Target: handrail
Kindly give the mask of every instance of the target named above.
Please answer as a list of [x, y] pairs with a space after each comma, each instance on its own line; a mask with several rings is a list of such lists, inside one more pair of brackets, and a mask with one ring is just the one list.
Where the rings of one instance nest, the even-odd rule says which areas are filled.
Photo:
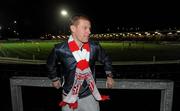
[[[150, 89], [161, 90], [161, 96], [160, 111], [172, 111], [173, 94], [174, 82], [170, 80], [165, 80], [147, 79], [115, 79], [115, 86], [111, 89]], [[10, 77], [11, 95], [12, 103], [12, 107], [13, 111], [23, 111], [23, 104], [21, 87], [23, 86], [27, 86], [46, 87], [52, 87], [51, 82], [47, 77], [33, 77], [15, 76], [11, 78]], [[106, 89], [105, 82], [107, 81], [104, 79], [97, 78], [96, 83], [98, 88]]]

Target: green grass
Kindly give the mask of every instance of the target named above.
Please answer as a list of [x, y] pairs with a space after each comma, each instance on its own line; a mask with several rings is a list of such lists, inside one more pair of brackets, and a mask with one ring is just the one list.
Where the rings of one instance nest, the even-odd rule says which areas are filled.
[[[175, 45], [171, 44], [148, 43], [142, 42], [101, 42], [102, 47], [103, 47], [110, 56], [111, 57], [113, 61], [151, 61], [154, 59], [156, 59], [156, 61], [177, 60], [179, 60], [180, 58], [180, 53], [179, 48], [180, 50], [180, 45], [178, 44]], [[52, 48], [57, 42], [58, 41], [35, 41], [31, 42], [14, 42], [0, 43], [0, 51], [1, 49], [0, 56], [3, 57], [9, 57], [23, 59], [42, 60], [46, 60], [48, 55], [50, 52]]]
[[10, 57], [24, 59], [31, 59], [38, 60], [36, 59], [42, 60], [46, 59], [48, 54], [50, 53], [50, 51], [56, 42], [24, 42], [20, 43], [1, 43], [0, 50], [1, 48], [1, 52], [0, 55], [4, 57]]
[[154, 43], [135, 42], [122, 42], [120, 43], [102, 43], [102, 45], [107, 51], [111, 57], [112, 57], [113, 61], [152, 61], [153, 59], [153, 58], [160, 61], [165, 60], [175, 60], [180, 59], [180, 53], [179, 48], [180, 50], [180, 45], [165, 45]]

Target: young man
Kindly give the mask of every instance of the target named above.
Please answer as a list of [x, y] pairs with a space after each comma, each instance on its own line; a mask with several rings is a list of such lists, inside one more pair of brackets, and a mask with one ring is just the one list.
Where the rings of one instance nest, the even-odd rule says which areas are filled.
[[[70, 28], [71, 34], [69, 37], [68, 41], [63, 42], [59, 44], [56, 44], [49, 56], [47, 62], [47, 66], [49, 74], [48, 76], [51, 81], [52, 79], [52, 85], [57, 89], [61, 87], [63, 88], [63, 100], [60, 104], [61, 107], [62, 105], [62, 111], [100, 111], [99, 104], [98, 100], [99, 101], [109, 99], [107, 98], [109, 97], [100, 95], [95, 83], [95, 69], [94, 71], [95, 66], [95, 62], [98, 61], [104, 65], [104, 69], [106, 73], [107, 78], [106, 85], [108, 88], [112, 88], [114, 83], [112, 71], [111, 61], [105, 52], [99, 44], [95, 42], [89, 40], [91, 25], [90, 19], [86, 16], [82, 15], [74, 15], [70, 20]], [[62, 74], [58, 75], [57, 70], [58, 66], [57, 63], [62, 63], [60, 64], [62, 71], [63, 69]], [[65, 79], [61, 79], [62, 76]]]

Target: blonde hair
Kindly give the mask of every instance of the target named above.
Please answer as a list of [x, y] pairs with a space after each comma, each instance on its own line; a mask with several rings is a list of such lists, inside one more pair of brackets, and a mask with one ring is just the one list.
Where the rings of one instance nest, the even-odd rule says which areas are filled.
[[72, 25], [78, 25], [80, 19], [87, 20], [90, 22], [91, 22], [90, 18], [87, 16], [83, 14], [78, 14], [73, 16], [72, 16], [69, 21], [69, 27]]

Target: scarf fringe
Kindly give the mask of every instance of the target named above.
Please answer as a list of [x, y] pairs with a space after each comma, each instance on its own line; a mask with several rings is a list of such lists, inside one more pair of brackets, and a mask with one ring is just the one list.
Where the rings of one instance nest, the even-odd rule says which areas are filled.
[[101, 98], [103, 98], [99, 101], [103, 101], [110, 100], [110, 97], [107, 95], [101, 95]]
[[[59, 104], [60, 107], [64, 107], [66, 105], [70, 106], [68, 107], [72, 109], [77, 109], [78, 105], [78, 104], [77, 100], [75, 103], [67, 103], [63, 101], [62, 100]], [[101, 98], [103, 98], [99, 101], [105, 101], [110, 100], [110, 97], [107, 95], [101, 95]]]
[[64, 107], [66, 105], [68, 105], [70, 109], [77, 109], [78, 105], [78, 104], [77, 100], [75, 103], [67, 103], [63, 101], [62, 100], [59, 104], [59, 106]]

